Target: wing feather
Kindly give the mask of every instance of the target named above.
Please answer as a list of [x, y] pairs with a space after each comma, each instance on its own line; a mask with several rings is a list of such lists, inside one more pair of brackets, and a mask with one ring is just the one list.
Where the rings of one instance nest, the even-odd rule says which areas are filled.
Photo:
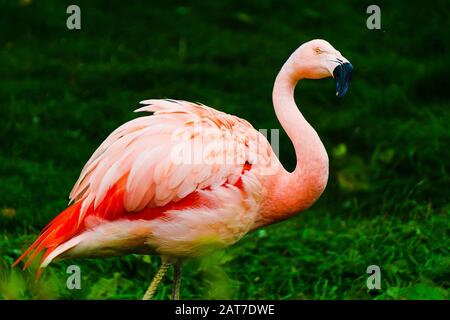
[[[84, 167], [69, 196], [72, 201], [83, 201], [81, 208], [82, 213], [93, 203], [94, 207], [98, 206], [115, 183], [126, 176], [126, 189], [124, 195], [124, 207], [128, 212], [139, 211], [147, 207], [156, 207], [185, 198], [194, 191], [217, 187], [226, 183], [234, 184], [238, 181], [245, 164], [254, 162], [255, 154], [249, 147], [249, 142], [260, 140], [258, 132], [246, 121], [206, 106], [183, 101], [171, 100], [147, 100], [140, 102], [146, 104], [135, 111], [153, 112], [152, 116], [145, 116], [129, 121], [112, 132], [94, 153]], [[266, 139], [262, 148], [264, 153], [272, 151]]]

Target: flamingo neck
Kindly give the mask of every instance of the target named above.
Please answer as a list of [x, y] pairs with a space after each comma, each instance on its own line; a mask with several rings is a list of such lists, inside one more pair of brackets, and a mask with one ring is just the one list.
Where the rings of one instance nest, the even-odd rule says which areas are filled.
[[306, 66], [302, 68], [294, 65], [294, 60], [291, 56], [282, 68], [275, 81], [273, 92], [273, 104], [277, 118], [292, 142], [295, 149], [297, 163], [294, 172], [289, 172], [282, 168], [274, 178], [273, 182], [269, 189], [268, 205], [262, 213], [265, 224], [283, 220], [309, 207], [319, 198], [326, 186], [328, 178], [328, 155], [318, 135], [312, 126], [308, 123], [299, 110], [294, 99], [294, 91], [298, 82], [308, 70]]

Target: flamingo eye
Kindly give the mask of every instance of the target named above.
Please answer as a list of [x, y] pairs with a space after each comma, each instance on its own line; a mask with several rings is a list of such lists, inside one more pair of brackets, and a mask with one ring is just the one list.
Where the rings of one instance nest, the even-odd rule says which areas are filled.
[[317, 47], [314, 49], [317, 54], [319, 54], [323, 52], [321, 48]]

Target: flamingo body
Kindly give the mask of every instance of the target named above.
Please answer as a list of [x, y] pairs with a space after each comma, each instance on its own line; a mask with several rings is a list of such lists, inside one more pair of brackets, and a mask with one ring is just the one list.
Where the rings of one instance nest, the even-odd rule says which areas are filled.
[[155, 112], [152, 116], [141, 117], [126, 123], [114, 131], [100, 146], [85, 166], [69, 197], [74, 203], [53, 220], [44, 230], [36, 241], [20, 259], [30, 254], [30, 262], [40, 251], [46, 250], [40, 266], [45, 267], [55, 258], [88, 257], [110, 256], [130, 253], [161, 254], [166, 256], [187, 257], [203, 254], [210, 247], [223, 247], [233, 244], [248, 232], [256, 221], [264, 192], [261, 181], [261, 172], [275, 169], [278, 163], [267, 140], [246, 121], [205, 106], [182, 101], [168, 100], [147, 100], [139, 111]]

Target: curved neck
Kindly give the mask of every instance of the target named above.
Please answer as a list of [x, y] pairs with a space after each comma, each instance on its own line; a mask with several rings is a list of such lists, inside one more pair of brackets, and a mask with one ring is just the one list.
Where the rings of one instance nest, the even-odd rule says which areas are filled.
[[293, 214], [309, 207], [317, 200], [325, 188], [328, 178], [328, 157], [325, 149], [317, 133], [306, 120], [298, 109], [294, 99], [294, 92], [297, 82], [302, 78], [305, 71], [298, 67], [294, 67], [292, 55], [282, 68], [275, 81], [273, 92], [273, 104], [277, 118], [292, 142], [295, 149], [296, 159], [296, 169], [291, 173], [282, 168], [274, 180], [269, 192], [269, 207], [265, 209], [263, 220], [273, 221], [284, 220]]

